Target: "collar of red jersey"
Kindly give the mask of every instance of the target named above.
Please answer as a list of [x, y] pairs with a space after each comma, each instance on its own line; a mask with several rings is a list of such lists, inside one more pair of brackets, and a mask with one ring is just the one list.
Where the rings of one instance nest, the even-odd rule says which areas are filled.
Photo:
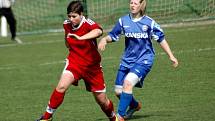
[[74, 27], [74, 25], [72, 30], [76, 30], [80, 28], [84, 22], [85, 21], [85, 17], [83, 16], [82, 15], [82, 19], [78, 27]]

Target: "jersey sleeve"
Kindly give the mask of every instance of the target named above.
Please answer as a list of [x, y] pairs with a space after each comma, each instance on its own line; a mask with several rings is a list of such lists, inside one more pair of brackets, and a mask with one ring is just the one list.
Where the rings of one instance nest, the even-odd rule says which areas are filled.
[[89, 28], [88, 26], [89, 31], [96, 29], [101, 29], [103, 31], [102, 27], [98, 24], [92, 20], [88, 18], [89, 19], [86, 19], [87, 24], [88, 22]]
[[120, 18], [113, 28], [111, 32], [110, 31], [108, 35], [111, 37], [111, 38], [113, 42], [116, 41], [118, 41], [120, 36], [122, 32], [122, 23]]
[[155, 21], [153, 22], [152, 23], [152, 35], [153, 39], [160, 43], [160, 42], [164, 40], [165, 36], [164, 33], [159, 24], [158, 25]]
[[65, 20], [63, 24], [64, 31], [65, 35], [65, 40], [67, 36], [67, 35], [69, 32], [69, 26], [68, 25], [69, 21], [67, 20]]

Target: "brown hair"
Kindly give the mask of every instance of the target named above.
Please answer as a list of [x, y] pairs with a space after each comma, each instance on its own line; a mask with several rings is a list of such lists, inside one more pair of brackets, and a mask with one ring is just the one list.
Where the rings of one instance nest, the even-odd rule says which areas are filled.
[[70, 2], [67, 8], [67, 14], [71, 13], [69, 12], [78, 13], [80, 15], [83, 11], [83, 7], [82, 3], [78, 0], [76, 1], [74, 1]]
[[147, 0], [140, 0], [140, 5], [141, 3], [140, 7], [141, 5], [140, 12], [141, 16], [145, 15], [146, 11]]

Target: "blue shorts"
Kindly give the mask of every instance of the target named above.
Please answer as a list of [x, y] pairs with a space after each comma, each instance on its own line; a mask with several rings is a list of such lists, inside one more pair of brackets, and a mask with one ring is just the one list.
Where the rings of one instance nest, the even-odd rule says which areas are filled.
[[120, 66], [118, 70], [117, 76], [115, 81], [115, 85], [123, 86], [124, 81], [124, 77], [125, 78], [127, 74], [131, 72], [136, 74], [140, 79], [139, 83], [138, 83], [134, 86], [137, 87], [141, 88], [143, 87], [143, 83], [144, 79], [150, 70], [151, 70], [152, 64], [149, 64], [145, 65], [147, 64], [142, 65], [138, 64], [136, 64], [130, 68], [124, 67], [126, 66], [120, 65]]

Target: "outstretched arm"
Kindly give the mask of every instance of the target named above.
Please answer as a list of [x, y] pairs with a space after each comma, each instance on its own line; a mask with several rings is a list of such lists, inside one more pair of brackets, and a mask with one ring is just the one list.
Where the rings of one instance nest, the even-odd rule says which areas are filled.
[[173, 67], [177, 67], [178, 66], [178, 62], [177, 58], [175, 58], [169, 46], [169, 45], [165, 39], [161, 42], [160, 41], [160, 45], [162, 49], [166, 52], [169, 57], [169, 59], [172, 61], [173, 65], [172, 63]]
[[111, 43], [112, 41], [111, 37], [108, 35], [104, 37], [100, 40], [100, 41], [98, 45], [98, 49], [102, 51], [106, 50], [105, 49], [105, 47], [107, 43]]
[[86, 40], [96, 38], [102, 35], [102, 33], [103, 33], [101, 29], [94, 29], [92, 30], [88, 33], [82, 36], [79, 36], [75, 34], [70, 34], [70, 33], [66, 36], [68, 37], [72, 37], [78, 40]]

